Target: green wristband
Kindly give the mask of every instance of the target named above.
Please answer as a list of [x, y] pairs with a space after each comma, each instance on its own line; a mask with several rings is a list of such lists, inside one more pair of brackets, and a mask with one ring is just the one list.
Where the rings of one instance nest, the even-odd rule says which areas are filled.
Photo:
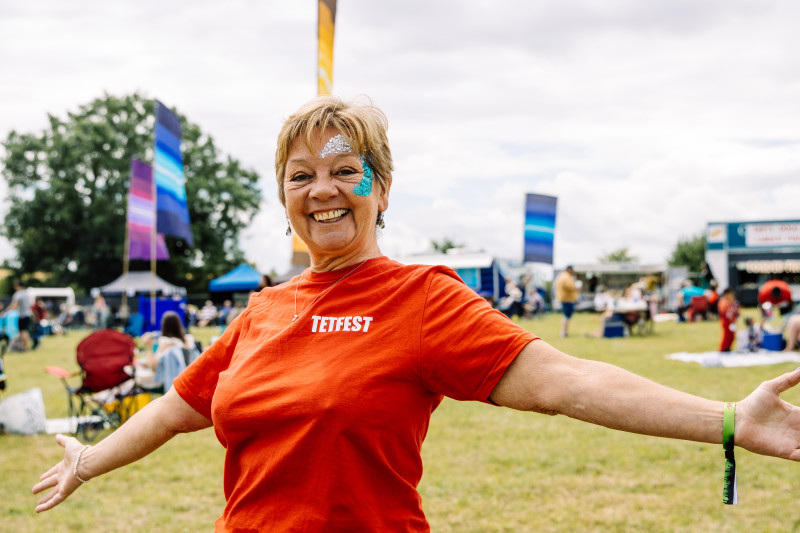
[[736, 468], [734, 454], [734, 433], [735, 411], [735, 403], [731, 402], [727, 402], [724, 406], [723, 415], [723, 446], [725, 457], [725, 465], [723, 481], [723, 503], [729, 505], [734, 505], [738, 503], [738, 498], [736, 482]]

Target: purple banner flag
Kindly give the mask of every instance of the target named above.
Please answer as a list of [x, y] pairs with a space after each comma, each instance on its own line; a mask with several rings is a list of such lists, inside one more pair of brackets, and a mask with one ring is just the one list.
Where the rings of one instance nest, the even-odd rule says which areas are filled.
[[[129, 237], [129, 259], [151, 260], [151, 241], [156, 220], [155, 202], [153, 196], [153, 174], [151, 166], [137, 159], [133, 159], [131, 163], [131, 176], [127, 210]], [[156, 260], [165, 260], [169, 258], [163, 234], [156, 234]]]

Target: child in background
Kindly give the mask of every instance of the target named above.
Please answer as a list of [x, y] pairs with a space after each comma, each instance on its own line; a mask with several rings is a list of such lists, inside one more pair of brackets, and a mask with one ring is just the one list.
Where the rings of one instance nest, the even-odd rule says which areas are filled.
[[719, 297], [718, 310], [720, 322], [722, 329], [722, 335], [719, 348], [719, 352], [730, 352], [735, 336], [736, 324], [739, 314], [739, 307], [738, 303], [735, 299], [734, 291], [730, 288], [726, 288]]
[[750, 317], [749, 317], [745, 319], [745, 323], [748, 329], [748, 345], [749, 351], [753, 352], [758, 351], [761, 347], [763, 336], [759, 323]]
[[746, 317], [744, 320], [745, 328], [737, 332], [736, 334], [737, 352], [756, 352], [760, 350], [762, 345], [763, 336], [759, 322], [750, 317]]

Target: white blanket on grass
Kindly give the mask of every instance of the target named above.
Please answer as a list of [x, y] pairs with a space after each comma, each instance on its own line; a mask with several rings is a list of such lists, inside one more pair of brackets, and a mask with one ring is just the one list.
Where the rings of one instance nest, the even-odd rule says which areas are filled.
[[800, 353], [796, 352], [791, 352], [760, 350], [756, 352], [714, 352], [694, 353], [682, 352], [670, 354], [665, 356], [668, 359], [686, 362], [694, 362], [699, 364], [704, 367], [734, 367], [768, 365], [790, 362], [800, 363]]

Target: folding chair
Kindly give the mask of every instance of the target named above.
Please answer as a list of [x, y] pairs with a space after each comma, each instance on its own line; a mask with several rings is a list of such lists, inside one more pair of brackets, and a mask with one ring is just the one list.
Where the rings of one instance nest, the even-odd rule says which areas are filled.
[[[144, 402], [136, 396], [143, 392], [135, 386], [132, 374], [134, 356], [136, 344], [130, 336], [115, 330], [105, 329], [94, 332], [81, 341], [77, 347], [77, 362], [82, 371], [75, 373], [71, 373], [60, 367], [48, 366], [44, 370], [61, 379], [67, 393], [68, 407], [68, 417], [73, 420], [76, 435], [88, 442], [93, 441], [101, 430], [108, 427], [115, 429], [131, 416]], [[81, 385], [70, 385], [68, 379], [81, 376]]]
[[692, 296], [690, 300], [690, 305], [687, 313], [688, 321], [692, 322], [696, 320], [700, 317], [704, 320], [708, 319], [709, 306], [708, 299], [704, 296]]

